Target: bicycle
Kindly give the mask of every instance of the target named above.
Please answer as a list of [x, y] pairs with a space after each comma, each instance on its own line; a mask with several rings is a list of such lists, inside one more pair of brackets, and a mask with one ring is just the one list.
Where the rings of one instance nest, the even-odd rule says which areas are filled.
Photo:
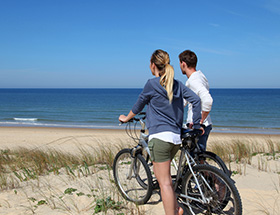
[[217, 167], [217, 168], [221, 170], [227, 175], [230, 177], [231, 175], [231, 170], [230, 172], [226, 165], [220, 157], [214, 153], [209, 151], [202, 151], [198, 145], [198, 136], [194, 135], [189, 135], [188, 136], [188, 132], [192, 132], [191, 129], [185, 128], [183, 128], [182, 131], [182, 135], [187, 134], [187, 135], [184, 136], [184, 141], [186, 142], [186, 146], [191, 155], [198, 164], [206, 164]]
[[[189, 135], [185, 137], [185, 141], [188, 148], [188, 150], [194, 159], [198, 164], [202, 164], [201, 163], [210, 165], [215, 166], [219, 169], [221, 169], [226, 175], [231, 176], [231, 172], [229, 170], [226, 165], [220, 157], [214, 153], [209, 151], [201, 151], [201, 150], [197, 143], [198, 141], [197, 137]], [[147, 145], [148, 139], [148, 135], [145, 135], [145, 112], [141, 112], [138, 116], [143, 116], [138, 118], [136, 117], [129, 122], [126, 127], [126, 131], [128, 135], [129, 136], [134, 140], [136, 144], [138, 144], [137, 148], [145, 146], [143, 151], [142, 149], [142, 154], [144, 153], [146, 158], [145, 159], [149, 166], [152, 166], [152, 164], [149, 159], [149, 154]], [[140, 138], [136, 132], [137, 121], [138, 122], [140, 122], [141, 129], [140, 132]], [[192, 130], [188, 129], [182, 128], [182, 135]], [[177, 166], [173, 159], [172, 164], [174, 166], [175, 170], [177, 170]], [[130, 123], [134, 123], [134, 127], [132, 128]]]
[[[172, 162], [176, 170], [176, 174], [172, 175], [173, 181], [173, 185], [179, 204], [186, 206], [184, 210], [190, 214], [203, 213], [201, 214], [224, 213], [238, 215], [242, 214], [242, 205], [240, 196], [237, 189], [234, 184], [233, 180], [228, 177], [225, 173], [215, 167], [204, 164], [198, 164], [190, 154], [189, 150], [190, 140], [196, 140], [199, 134], [197, 131], [188, 131], [183, 133], [182, 138], [182, 145], [180, 148], [180, 153], [178, 165], [173, 158]], [[149, 160], [149, 150], [147, 144], [148, 140], [148, 136], [145, 132], [145, 117], [131, 119], [131, 122], [140, 122], [141, 128], [138, 145], [131, 149], [123, 149], [115, 156], [113, 167], [114, 178], [117, 186], [123, 197], [128, 200], [139, 204], [143, 204], [147, 203], [151, 196], [154, 189], [158, 189], [157, 182], [153, 177], [150, 168], [152, 164]], [[129, 128], [130, 132], [130, 136], [132, 136], [131, 128]], [[135, 134], [136, 128], [135, 124], [134, 129]]]

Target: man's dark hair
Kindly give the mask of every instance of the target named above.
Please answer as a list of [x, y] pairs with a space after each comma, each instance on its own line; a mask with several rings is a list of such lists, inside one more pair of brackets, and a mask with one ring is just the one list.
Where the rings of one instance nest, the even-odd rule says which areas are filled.
[[186, 63], [188, 67], [195, 68], [196, 68], [197, 62], [197, 57], [195, 53], [189, 50], [187, 50], [183, 51], [179, 56], [179, 59], [181, 63], [184, 62]]

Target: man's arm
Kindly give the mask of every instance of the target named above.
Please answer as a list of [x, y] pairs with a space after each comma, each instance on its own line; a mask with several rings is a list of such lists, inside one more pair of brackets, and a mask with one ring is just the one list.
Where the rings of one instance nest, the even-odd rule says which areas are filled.
[[203, 124], [204, 120], [206, 119], [210, 112], [209, 110], [209, 112], [203, 111], [202, 111], [200, 124]]
[[202, 84], [198, 83], [196, 83], [197, 95], [200, 97], [201, 101], [201, 111], [202, 109], [201, 119], [200, 123], [203, 124], [204, 120], [206, 119], [210, 112], [212, 107], [213, 101], [213, 100], [209, 92]]

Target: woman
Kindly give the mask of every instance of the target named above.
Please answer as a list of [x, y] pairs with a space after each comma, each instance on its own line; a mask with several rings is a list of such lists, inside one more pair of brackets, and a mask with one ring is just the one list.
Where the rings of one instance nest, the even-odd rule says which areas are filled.
[[143, 90], [134, 106], [127, 116], [123, 115], [119, 115], [119, 121], [123, 122], [127, 122], [137, 114], [147, 105], [146, 114], [146, 124], [149, 131], [149, 141], [148, 145], [151, 153], [151, 158], [153, 162], [153, 169], [161, 190], [161, 195], [165, 212], [166, 215], [172, 215], [183, 214], [182, 208], [179, 208], [177, 203], [172, 185], [172, 181], [171, 177], [170, 168], [171, 161], [178, 150], [181, 143], [180, 135], [183, 122], [184, 107], [184, 103], [183, 99], [185, 99], [193, 105], [193, 120], [195, 129], [200, 129], [201, 110], [201, 106], [199, 97], [182, 83], [174, 79], [174, 70], [170, 63], [170, 61], [168, 53], [162, 50], [157, 50], [151, 55], [150, 66], [151, 71], [155, 78], [148, 80]]

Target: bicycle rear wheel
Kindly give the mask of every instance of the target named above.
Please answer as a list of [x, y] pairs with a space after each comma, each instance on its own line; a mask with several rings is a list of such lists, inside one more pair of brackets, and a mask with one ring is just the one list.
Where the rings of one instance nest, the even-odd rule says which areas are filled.
[[204, 151], [199, 153], [194, 156], [198, 164], [207, 164], [213, 166], [214, 166], [219, 169], [223, 171], [224, 173], [230, 177], [231, 174], [226, 165], [220, 157], [214, 153], [209, 151]]
[[[189, 170], [184, 177], [182, 185], [182, 193], [194, 199], [182, 199], [188, 207], [191, 214], [219, 214], [242, 215], [242, 205], [240, 196], [237, 189], [234, 184], [232, 180], [220, 170], [212, 166], [206, 165], [197, 165], [193, 167], [194, 175]], [[199, 185], [205, 197], [206, 201], [205, 203], [194, 200], [195, 199], [199, 200], [203, 199], [199, 189], [198, 185]], [[198, 184], [195, 182], [194, 174], [198, 181]]]
[[144, 158], [139, 154], [137, 154], [134, 159], [131, 154], [131, 149], [123, 149], [119, 151], [114, 160], [113, 171], [115, 182], [120, 192], [124, 198], [137, 204], [144, 204], [150, 199], [153, 190], [152, 177], [150, 170]]

